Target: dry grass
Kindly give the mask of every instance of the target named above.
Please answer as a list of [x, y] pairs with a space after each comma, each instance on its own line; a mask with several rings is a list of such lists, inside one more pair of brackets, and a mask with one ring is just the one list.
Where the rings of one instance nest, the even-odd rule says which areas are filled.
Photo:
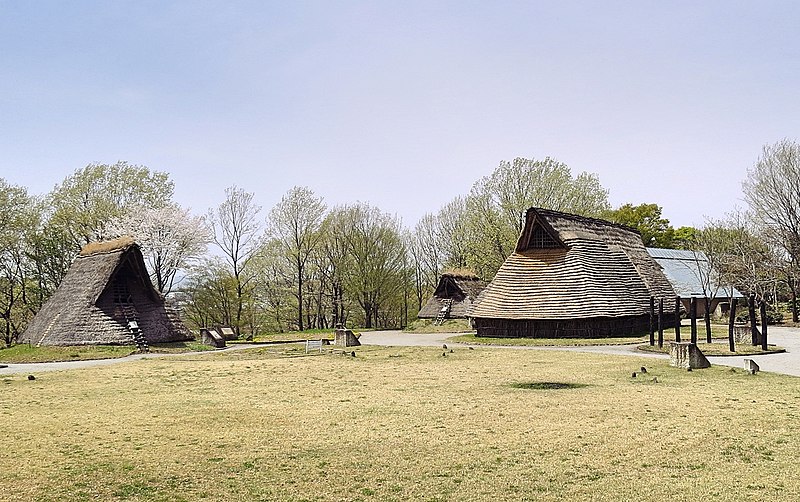
[[[435, 348], [359, 348], [355, 358], [334, 353], [301, 357], [297, 348], [282, 354], [276, 346], [254, 350], [140, 361], [117, 366], [37, 375], [36, 381], [6, 377], [0, 385], [0, 411], [3, 417], [3, 500], [609, 500], [797, 500], [800, 496], [800, 478], [795, 475], [800, 443], [795, 427], [800, 417], [800, 379], [762, 373], [755, 375], [720, 367], [687, 373], [650, 359], [545, 351], [457, 348], [445, 357]], [[643, 364], [648, 366], [647, 378], [629, 378]]]

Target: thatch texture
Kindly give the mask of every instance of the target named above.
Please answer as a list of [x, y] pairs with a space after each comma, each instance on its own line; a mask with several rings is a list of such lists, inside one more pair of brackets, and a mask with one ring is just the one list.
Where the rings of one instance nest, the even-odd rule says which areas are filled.
[[128, 327], [128, 320], [135, 319], [147, 343], [189, 340], [193, 337], [181, 322], [175, 309], [166, 305], [164, 299], [151, 284], [140, 249], [131, 239], [122, 239], [95, 245], [87, 245], [74, 261], [58, 289], [37, 314], [21, 337], [19, 341], [36, 345], [135, 344], [132, 332]]
[[474, 275], [461, 273], [446, 273], [441, 276], [433, 295], [420, 311], [418, 315], [419, 318], [436, 318], [442, 308], [445, 304], [445, 300], [453, 300], [447, 318], [466, 318], [468, 309], [486, 286], [486, 282], [482, 281]]
[[645, 248], [638, 233], [630, 228], [602, 220], [531, 207], [526, 214], [526, 223], [514, 253], [507, 259], [468, 313], [475, 321], [479, 336], [584, 337], [641, 333], [648, 330], [649, 323], [649, 301], [651, 296], [664, 299], [667, 312], [673, 311], [675, 292]]

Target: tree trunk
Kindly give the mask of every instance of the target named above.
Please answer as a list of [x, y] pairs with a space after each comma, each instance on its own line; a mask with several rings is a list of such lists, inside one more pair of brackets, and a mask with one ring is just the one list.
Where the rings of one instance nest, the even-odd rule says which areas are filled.
[[298, 263], [298, 287], [297, 291], [298, 307], [298, 327], [299, 331], [304, 331], [303, 316], [303, 294], [302, 289], [303, 283], [302, 278], [303, 272], [302, 267], [300, 263]]
[[707, 343], [712, 343], [712, 336], [710, 316], [710, 312], [711, 302], [710, 298], [706, 297], [705, 296], [704, 301], [705, 306], [704, 319], [706, 329], [706, 333]]
[[751, 330], [751, 344], [755, 347], [758, 343], [757, 326], [756, 317], [755, 296], [751, 294], [748, 300], [748, 309], [749, 319]]
[[736, 310], [738, 299], [736, 298], [730, 298], [730, 311], [728, 335], [729, 343], [729, 348], [730, 352], [735, 352], [734, 333], [734, 326], [736, 314]]

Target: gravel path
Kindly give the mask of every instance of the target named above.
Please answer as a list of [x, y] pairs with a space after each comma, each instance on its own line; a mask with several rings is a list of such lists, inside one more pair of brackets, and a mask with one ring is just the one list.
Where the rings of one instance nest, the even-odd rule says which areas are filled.
[[[756, 361], [762, 370], [796, 376], [800, 376], [800, 328], [769, 327], [769, 342], [784, 347], [788, 351], [778, 354], [746, 356]], [[5, 368], [0, 368], [0, 375], [27, 373], [34, 374], [42, 372], [86, 368], [131, 362], [147, 358], [174, 357], [186, 355], [202, 354], [207, 352], [194, 352], [175, 354], [136, 354], [122, 358], [97, 360], [22, 364], [10, 364]], [[453, 333], [413, 334], [394, 331], [374, 331], [361, 333], [360, 342], [365, 345], [394, 346], [440, 346], [446, 343]], [[619, 345], [564, 347], [501, 347], [510, 350], [546, 350], [569, 351], [650, 358], [668, 359], [668, 356], [639, 351], [635, 345]], [[714, 364], [743, 368], [743, 356], [712, 356], [708, 359]], [[238, 344], [221, 350], [228, 351], [255, 347], [258, 345]], [[487, 347], [480, 344], [474, 347]]]

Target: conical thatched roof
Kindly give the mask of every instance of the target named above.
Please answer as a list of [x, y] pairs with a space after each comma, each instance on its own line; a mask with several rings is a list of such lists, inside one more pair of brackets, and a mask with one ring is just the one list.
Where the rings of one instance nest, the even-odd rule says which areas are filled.
[[444, 304], [445, 300], [452, 300], [448, 318], [465, 318], [468, 309], [488, 283], [481, 280], [473, 274], [453, 272], [441, 274], [436, 290], [433, 295], [420, 311], [418, 315], [419, 318], [436, 318]]
[[[649, 317], [649, 301], [651, 296], [666, 299], [669, 311], [675, 310], [669, 300], [674, 301], [675, 293], [659, 267], [646, 251], [637, 231], [608, 221], [531, 207], [526, 213], [526, 224], [515, 249], [467, 314], [474, 318], [515, 321], [552, 320], [549, 330], [560, 330], [558, 321], [604, 319], [604, 325], [613, 326], [607, 319]], [[570, 329], [580, 330], [574, 324]], [[532, 329], [530, 322], [525, 329]], [[495, 321], [494, 326], [503, 325]]]
[[191, 339], [191, 335], [177, 317], [175, 312], [166, 307], [164, 299], [151, 283], [140, 249], [129, 237], [116, 240], [89, 244], [83, 248], [56, 291], [37, 314], [21, 337], [19, 341], [39, 345], [134, 344], [133, 334], [128, 327], [128, 320], [135, 319], [148, 343]]

